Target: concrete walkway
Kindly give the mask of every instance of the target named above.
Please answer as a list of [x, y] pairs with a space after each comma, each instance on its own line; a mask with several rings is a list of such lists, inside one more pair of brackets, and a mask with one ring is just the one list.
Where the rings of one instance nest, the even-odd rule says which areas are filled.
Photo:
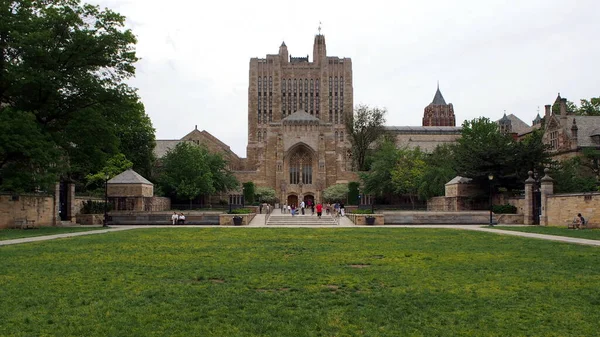
[[[374, 226], [359, 226], [355, 225], [346, 217], [340, 217], [338, 226], [298, 225], [289, 225], [281, 226], [269, 225], [268, 228], [334, 228], [340, 227], [349, 228], [411, 228], [415, 229], [424, 228], [437, 228], [467, 230], [478, 231], [496, 234], [517, 236], [538, 239], [568, 243], [595, 246], [600, 246], [600, 240], [594, 240], [560, 236], [495, 229], [478, 225], [396, 225]], [[99, 234], [135, 229], [156, 228], [218, 228], [214, 226], [199, 226], [187, 225], [183, 226], [145, 225], [143, 226], [112, 226], [108, 229], [99, 229], [95, 231], [90, 231], [31, 237], [0, 241], [0, 246], [42, 241], [86, 235]], [[235, 226], [217, 227], [224, 228], [238, 229], [245, 228], [267, 228], [265, 224], [265, 214], [257, 214], [248, 226]]]

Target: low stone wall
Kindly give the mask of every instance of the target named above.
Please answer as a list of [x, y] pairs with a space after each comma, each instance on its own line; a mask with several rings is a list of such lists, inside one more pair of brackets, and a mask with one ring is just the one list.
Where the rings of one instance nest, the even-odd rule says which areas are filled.
[[79, 214], [76, 216], [77, 222], [78, 224], [83, 225], [103, 225], [104, 214]]
[[566, 226], [567, 223], [572, 221], [575, 216], [579, 213], [588, 221], [589, 227], [600, 227], [600, 193], [577, 193], [575, 194], [556, 194], [548, 196], [546, 211], [548, 226]]
[[[498, 224], [524, 224], [524, 215], [522, 214], [496, 214]], [[489, 217], [488, 220], [489, 222]]]
[[83, 196], [77, 196], [74, 198], [73, 205], [73, 214], [77, 214], [77, 222], [79, 223], [78, 217], [82, 214], [80, 214], [82, 208], [83, 208], [84, 203], [91, 200], [91, 201], [100, 202], [104, 203], [104, 198], [99, 197]]
[[253, 219], [256, 215], [255, 213], [250, 213], [252, 214], [221, 214], [219, 217], [219, 225], [224, 226], [232, 226], [234, 225], [233, 218], [237, 216], [242, 217], [242, 225], [248, 225]]
[[[388, 212], [383, 212], [386, 225], [401, 224], [473, 224], [489, 224], [489, 211], [472, 211], [450, 212], [411, 211], [390, 211]], [[495, 214], [492, 222], [497, 223]]]
[[51, 226], [55, 224], [55, 219], [57, 215], [55, 212], [54, 196], [24, 195], [0, 195], [0, 228], [12, 228], [17, 220], [29, 220], [35, 227], [44, 226]]
[[356, 225], [367, 225], [366, 218], [369, 217], [374, 217], [375, 221], [374, 225], [384, 225], [384, 215], [382, 214], [347, 214], [347, 217]]
[[[171, 217], [174, 212], [144, 212], [122, 211], [113, 211], [109, 213], [109, 225], [171, 225], [172, 223]], [[220, 212], [193, 211], [184, 212], [186, 219], [184, 224], [189, 225], [219, 225], [219, 220]]]

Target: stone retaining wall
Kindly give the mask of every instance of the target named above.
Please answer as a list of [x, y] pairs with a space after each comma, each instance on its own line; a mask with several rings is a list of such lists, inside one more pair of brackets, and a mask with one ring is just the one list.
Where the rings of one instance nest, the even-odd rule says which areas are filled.
[[252, 214], [221, 214], [219, 217], [219, 225], [224, 226], [232, 226], [234, 225], [233, 220], [233, 218], [237, 216], [242, 217], [242, 225], [248, 225], [253, 219], [256, 215], [255, 213], [250, 213]]
[[571, 222], [577, 213], [581, 213], [588, 222], [590, 227], [600, 227], [600, 197], [600, 193], [577, 193], [575, 194], [560, 194], [548, 195], [546, 210], [548, 226], [566, 226], [567, 222]]
[[367, 217], [375, 217], [375, 221], [374, 225], [384, 225], [384, 215], [382, 214], [347, 214], [347, 217], [356, 225], [367, 225], [366, 220]]
[[55, 209], [54, 196], [24, 195], [0, 195], [0, 229], [13, 227], [15, 220], [21, 219], [33, 221], [33, 223], [36, 227], [43, 226], [51, 226], [55, 224], [55, 220], [57, 216]]
[[[473, 211], [451, 212], [407, 211], [395, 211], [393, 212], [384, 212], [385, 220], [385, 225], [402, 224], [474, 224], [489, 224], [489, 211]], [[492, 222], [497, 223], [495, 214]]]

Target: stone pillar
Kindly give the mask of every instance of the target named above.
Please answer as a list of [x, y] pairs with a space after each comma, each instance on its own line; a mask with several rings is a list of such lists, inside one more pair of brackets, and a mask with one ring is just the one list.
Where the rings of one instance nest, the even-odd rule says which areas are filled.
[[75, 184], [71, 183], [68, 184], [67, 205], [67, 219], [72, 222], [76, 221], [75, 217], [77, 215], [73, 213], [75, 213]]
[[55, 186], [54, 196], [53, 215], [52, 226], [57, 226], [60, 222], [60, 183], [56, 183]]
[[548, 201], [548, 196], [553, 194], [553, 180], [548, 174], [549, 170], [547, 167], [544, 171], [545, 175], [541, 180], [541, 207], [542, 211], [540, 219], [540, 225], [547, 226], [548, 224], [547, 209]]
[[533, 178], [533, 171], [528, 172], [529, 177], [525, 181], [525, 197], [523, 210], [524, 218], [524, 224], [529, 225], [533, 224], [533, 220], [534, 206], [533, 204], [534, 200], [534, 187], [535, 181]]

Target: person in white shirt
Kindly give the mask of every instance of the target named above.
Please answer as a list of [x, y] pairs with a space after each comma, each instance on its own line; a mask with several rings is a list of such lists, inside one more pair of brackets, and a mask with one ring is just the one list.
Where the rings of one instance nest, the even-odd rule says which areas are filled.
[[180, 213], [179, 217], [178, 221], [179, 219], [179, 224], [185, 224], [185, 215], [182, 213]]
[[172, 223], [173, 225], [177, 224], [178, 220], [178, 216], [176, 212], [175, 211], [171, 217]]
[[300, 205], [301, 210], [301, 214], [304, 215], [305, 213], [305, 203], [303, 200]]

